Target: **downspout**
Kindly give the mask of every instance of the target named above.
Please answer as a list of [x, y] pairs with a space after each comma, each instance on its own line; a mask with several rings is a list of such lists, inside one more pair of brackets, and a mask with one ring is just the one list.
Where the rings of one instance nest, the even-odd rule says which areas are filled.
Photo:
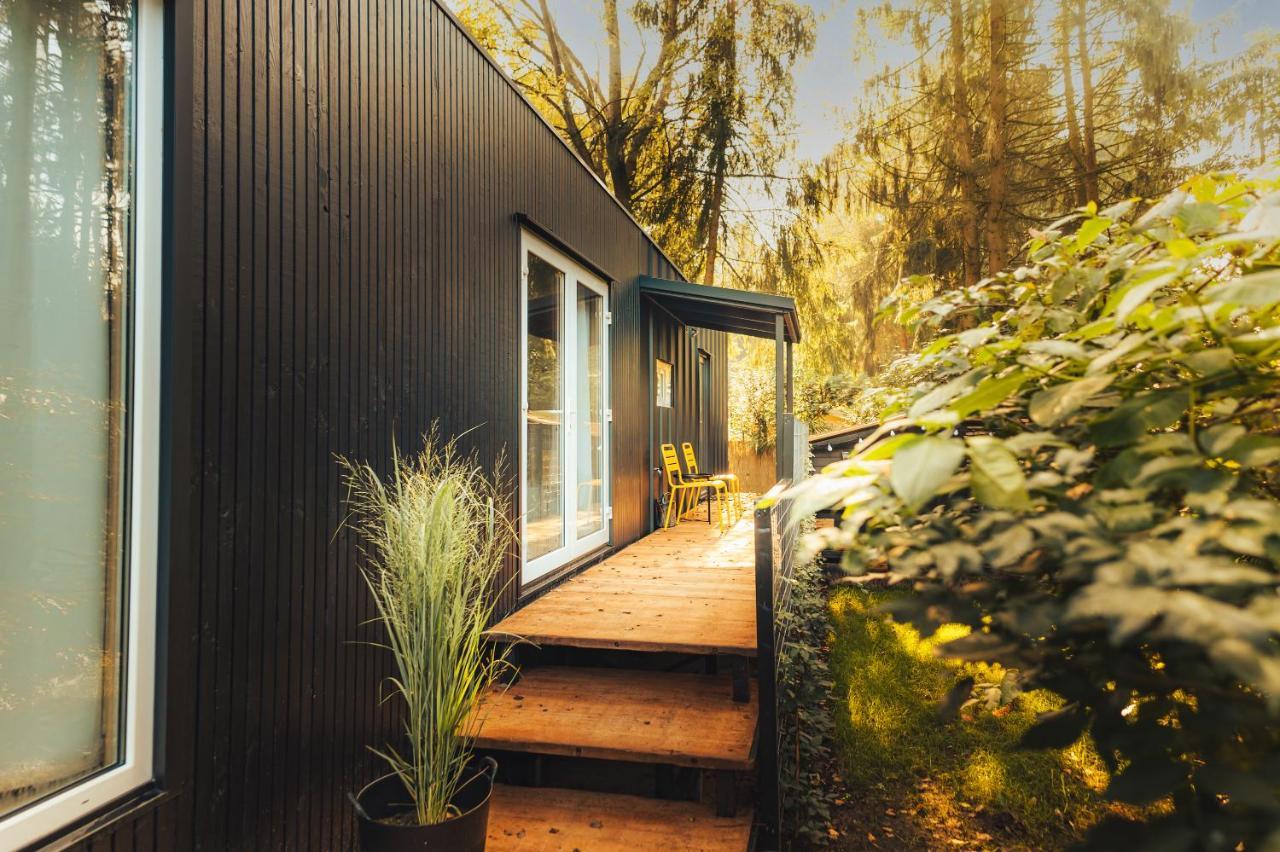
[[654, 532], [654, 467], [653, 463], [654, 421], [656, 394], [655, 383], [654, 336], [654, 320], [652, 306], [641, 299], [642, 309], [646, 312], [648, 321], [647, 326], [648, 347], [645, 368], [647, 372], [648, 396], [647, 406], [648, 412], [648, 441], [645, 455], [646, 461], [646, 475], [648, 494], [648, 500], [645, 507], [646, 523], [646, 533]]

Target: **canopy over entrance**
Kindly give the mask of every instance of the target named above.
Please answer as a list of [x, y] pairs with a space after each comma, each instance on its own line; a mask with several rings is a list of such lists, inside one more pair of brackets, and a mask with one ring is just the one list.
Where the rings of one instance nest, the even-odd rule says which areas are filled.
[[799, 460], [801, 451], [808, 453], [807, 433], [800, 442], [795, 439], [793, 374], [794, 370], [793, 344], [800, 342], [800, 326], [794, 300], [790, 297], [642, 276], [639, 280], [640, 294], [661, 306], [681, 322], [690, 326], [775, 340], [775, 445], [777, 479], [797, 479], [805, 474]]
[[800, 343], [800, 326], [794, 301], [791, 297], [696, 284], [644, 276], [639, 279], [640, 292], [659, 303], [678, 319], [690, 326], [771, 339], [775, 338], [777, 322], [781, 318], [785, 343]]

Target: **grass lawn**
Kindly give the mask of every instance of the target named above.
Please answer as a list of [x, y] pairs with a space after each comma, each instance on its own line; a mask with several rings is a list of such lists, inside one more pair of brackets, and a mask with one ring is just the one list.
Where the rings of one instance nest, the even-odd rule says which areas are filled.
[[967, 628], [950, 624], [925, 641], [912, 627], [888, 622], [873, 609], [900, 592], [844, 587], [833, 592], [829, 605], [833, 631], [830, 666], [835, 685], [836, 758], [847, 792], [839, 799], [838, 848], [925, 848], [1058, 849], [1070, 844], [1106, 811], [1098, 793], [1106, 786], [1107, 773], [1087, 738], [1059, 752], [1017, 750], [1018, 738], [1040, 712], [1056, 708], [1056, 699], [1048, 693], [1027, 693], [1000, 711], [978, 709], [946, 724], [937, 720], [938, 703], [959, 678], [971, 673], [978, 683], [999, 683], [1004, 672], [995, 667], [944, 660], [934, 654], [935, 645], [963, 635]]

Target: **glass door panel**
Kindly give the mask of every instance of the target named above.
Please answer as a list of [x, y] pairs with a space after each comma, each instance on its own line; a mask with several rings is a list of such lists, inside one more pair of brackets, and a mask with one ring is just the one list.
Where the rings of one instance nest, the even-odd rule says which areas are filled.
[[605, 470], [604, 442], [605, 437], [604, 372], [604, 298], [602, 294], [579, 282], [577, 286], [576, 347], [575, 463], [577, 484], [576, 501], [576, 539], [583, 539], [604, 529], [603, 501]]
[[608, 289], [604, 283], [557, 250], [526, 233], [524, 240], [523, 434], [521, 451], [523, 582], [528, 583], [609, 542]]
[[533, 560], [559, 550], [565, 543], [563, 492], [565, 458], [563, 418], [565, 389], [562, 329], [562, 307], [565, 273], [535, 253], [527, 252], [526, 381], [527, 406], [525, 416], [525, 502], [524, 531], [526, 560]]

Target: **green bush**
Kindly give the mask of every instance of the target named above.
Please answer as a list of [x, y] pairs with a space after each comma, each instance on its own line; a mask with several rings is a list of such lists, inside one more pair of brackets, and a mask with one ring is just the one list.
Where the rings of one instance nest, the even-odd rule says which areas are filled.
[[850, 572], [885, 571], [919, 590], [894, 602], [895, 613], [929, 635], [944, 622], [968, 625], [972, 633], [941, 646], [948, 655], [1016, 668], [1028, 688], [1052, 690], [1065, 702], [1024, 732], [1023, 747], [1063, 747], [1089, 731], [1111, 775], [1107, 797], [1134, 805], [1164, 803], [1141, 830], [1115, 817], [1098, 824], [1090, 839], [1094, 847], [1127, 844], [1136, 836], [1161, 848], [1226, 849], [1280, 841], [1280, 414], [1280, 169], [1262, 175], [1200, 175], [1151, 206], [1128, 202], [1100, 212], [1090, 207], [1033, 234], [1023, 266], [918, 305], [893, 305], [898, 321], [914, 324], [922, 347], [899, 371], [915, 377], [891, 396], [876, 443], [807, 483], [797, 496], [808, 507], [835, 505], [843, 510], [842, 527], [811, 536], [811, 544], [842, 547]]

